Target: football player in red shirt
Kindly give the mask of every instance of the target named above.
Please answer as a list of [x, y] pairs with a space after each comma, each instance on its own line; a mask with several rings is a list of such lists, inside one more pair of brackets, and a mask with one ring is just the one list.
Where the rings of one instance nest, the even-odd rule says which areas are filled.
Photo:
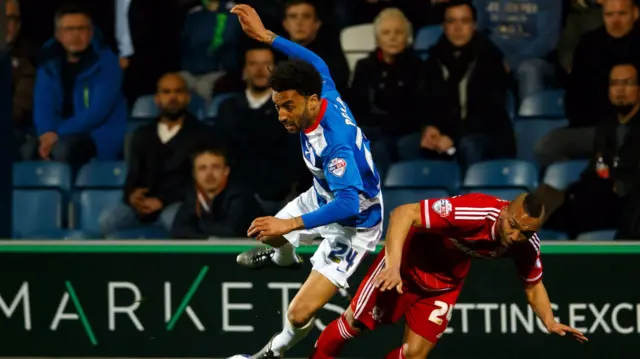
[[446, 328], [473, 258], [512, 258], [525, 286], [525, 291], [529, 304], [550, 333], [563, 336], [569, 334], [582, 343], [588, 339], [580, 331], [555, 321], [547, 292], [542, 282], [542, 264], [540, 260], [540, 242], [536, 233], [544, 217], [544, 208], [534, 194], [524, 194], [511, 202], [501, 200], [495, 197], [481, 194], [470, 194], [454, 197], [423, 201], [398, 207], [392, 212], [384, 250], [378, 256], [363, 280], [350, 306], [341, 317], [334, 321], [322, 332], [310, 357], [314, 359], [335, 358], [345, 344], [366, 329], [373, 330], [379, 325], [392, 323], [404, 316], [406, 320], [404, 344], [387, 355], [387, 359], [419, 359], [426, 358]]

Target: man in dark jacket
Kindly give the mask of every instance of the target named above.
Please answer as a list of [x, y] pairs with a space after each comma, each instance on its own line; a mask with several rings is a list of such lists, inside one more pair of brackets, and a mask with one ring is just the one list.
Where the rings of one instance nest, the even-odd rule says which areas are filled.
[[[245, 55], [245, 63], [243, 74], [246, 84], [246, 91], [238, 94], [222, 103], [216, 124], [216, 129], [229, 152], [233, 167], [232, 180], [257, 194], [266, 211], [275, 214], [291, 193], [295, 183], [308, 172], [298, 151], [300, 139], [296, 136], [290, 136], [278, 121], [278, 116], [271, 100], [272, 91], [269, 85], [270, 68], [274, 66], [274, 55], [271, 48], [258, 46], [248, 50]], [[268, 173], [277, 175], [264, 175]]]
[[197, 239], [213, 237], [246, 237], [246, 232], [254, 218], [260, 217], [262, 213], [260, 206], [251, 191], [229, 183], [230, 170], [225, 153], [218, 149], [204, 149], [197, 151], [193, 157], [193, 175], [195, 182], [193, 187], [188, 193], [175, 218], [172, 229], [172, 237], [182, 239]]
[[60, 9], [56, 14], [56, 37], [45, 45], [43, 51], [43, 59], [38, 69], [35, 86], [34, 109], [34, 122], [39, 141], [39, 158], [69, 163], [76, 169], [94, 156], [101, 160], [112, 160], [121, 155], [126, 127], [127, 111], [124, 98], [121, 93], [122, 74], [117, 57], [111, 50], [103, 46], [95, 37], [90, 15], [83, 8], [71, 5]]
[[515, 155], [515, 141], [511, 122], [506, 111], [506, 99], [508, 87], [508, 76], [504, 66], [502, 53], [493, 43], [480, 33], [475, 31], [475, 10], [470, 3], [462, 1], [450, 1], [446, 6], [444, 25], [444, 33], [439, 42], [431, 48], [426, 66], [426, 97], [422, 116], [426, 117], [426, 125], [420, 138], [408, 139], [406, 144], [401, 145], [400, 154], [401, 161], [422, 157], [447, 159], [455, 156], [464, 168], [479, 161], [500, 158], [507, 158]]
[[609, 96], [614, 112], [604, 118], [596, 129], [595, 142], [590, 164], [578, 181], [569, 186], [564, 195], [564, 202], [550, 217], [544, 227], [567, 232], [573, 238], [583, 232], [615, 228], [619, 230], [618, 237], [625, 239], [637, 238], [640, 234], [640, 91], [637, 67], [633, 64], [622, 64], [613, 66], [609, 82]]
[[160, 109], [161, 114], [157, 121], [138, 128], [133, 134], [131, 155], [128, 161], [128, 173], [124, 190], [124, 203], [116, 207], [108, 209], [101, 214], [99, 221], [103, 235], [109, 235], [115, 232], [151, 224], [162, 225], [168, 232], [186, 191], [191, 182], [190, 155], [199, 147], [217, 144], [213, 130], [186, 111], [190, 98], [186, 83], [179, 74], [172, 73], [164, 76], [160, 79], [156, 96], [156, 103]]
[[575, 51], [565, 98], [565, 110], [570, 126], [553, 131], [537, 142], [535, 150], [539, 163], [545, 166], [557, 161], [570, 159], [587, 158], [591, 155], [595, 132], [595, 128], [601, 119], [602, 113], [610, 110], [611, 105], [607, 93], [607, 85], [610, 71], [614, 64], [625, 60], [640, 65], [640, 29], [637, 25], [638, 9], [633, 0], [608, 0], [603, 3], [603, 12], [604, 26], [583, 35], [580, 40]]

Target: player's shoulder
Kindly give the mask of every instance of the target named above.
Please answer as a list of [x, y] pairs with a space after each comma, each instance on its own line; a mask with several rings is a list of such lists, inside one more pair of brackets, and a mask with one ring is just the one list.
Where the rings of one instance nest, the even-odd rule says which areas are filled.
[[509, 201], [506, 201], [494, 196], [481, 193], [471, 193], [450, 197], [449, 199], [454, 207], [469, 208], [491, 208], [500, 209], [509, 203]]

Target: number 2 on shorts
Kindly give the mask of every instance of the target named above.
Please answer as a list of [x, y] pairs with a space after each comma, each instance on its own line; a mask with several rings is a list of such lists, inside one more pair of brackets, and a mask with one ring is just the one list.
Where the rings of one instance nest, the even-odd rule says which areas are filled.
[[438, 325], [443, 325], [443, 317], [446, 313], [447, 320], [451, 320], [452, 312], [454, 305], [450, 305], [442, 301], [435, 301], [433, 304], [439, 308], [433, 310], [429, 316], [428, 320]]

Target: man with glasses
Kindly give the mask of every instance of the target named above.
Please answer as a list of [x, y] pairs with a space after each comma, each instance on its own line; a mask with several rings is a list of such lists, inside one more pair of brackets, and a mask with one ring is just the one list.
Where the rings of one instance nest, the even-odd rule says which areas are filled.
[[55, 38], [46, 43], [43, 50], [43, 60], [39, 65], [37, 72], [34, 101], [34, 120], [36, 132], [39, 138], [38, 157], [43, 159], [69, 163], [74, 170], [94, 157], [105, 160], [116, 159], [122, 151], [127, 116], [125, 100], [121, 93], [122, 73], [117, 56], [95, 37], [91, 17], [85, 9], [77, 6], [66, 6], [57, 11], [55, 18]]

